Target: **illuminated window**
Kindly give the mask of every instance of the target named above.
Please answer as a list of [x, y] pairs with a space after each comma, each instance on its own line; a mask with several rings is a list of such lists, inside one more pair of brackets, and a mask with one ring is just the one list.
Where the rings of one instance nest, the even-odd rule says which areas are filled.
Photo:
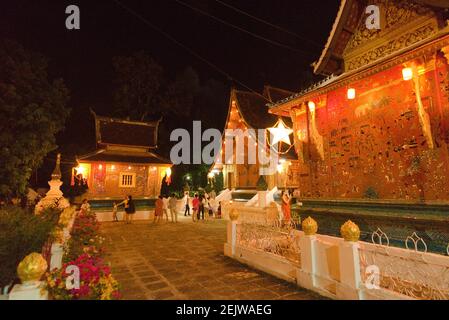
[[134, 173], [120, 173], [119, 186], [120, 187], [126, 188], [130, 188], [135, 187], [136, 174]]

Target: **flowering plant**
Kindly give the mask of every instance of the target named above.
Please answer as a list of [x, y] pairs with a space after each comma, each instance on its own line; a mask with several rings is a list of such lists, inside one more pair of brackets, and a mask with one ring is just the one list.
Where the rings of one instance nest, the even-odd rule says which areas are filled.
[[[72, 299], [79, 300], [111, 300], [120, 299], [119, 283], [113, 277], [111, 273], [110, 267], [105, 264], [101, 258], [91, 256], [88, 254], [82, 254], [77, 259], [68, 262], [63, 265], [61, 269], [55, 269], [47, 274], [46, 288], [53, 299], [64, 300], [68, 300]], [[76, 279], [76, 274], [72, 271], [75, 266], [79, 271], [79, 279]], [[70, 265], [71, 269], [67, 270]]]
[[98, 234], [99, 226], [98, 222], [94, 213], [92, 213], [81, 211], [74, 223], [71, 233], [71, 237], [65, 246], [65, 260], [67, 261], [72, 260], [84, 253], [87, 253], [92, 256], [101, 256], [104, 252], [102, 245], [105, 239]]

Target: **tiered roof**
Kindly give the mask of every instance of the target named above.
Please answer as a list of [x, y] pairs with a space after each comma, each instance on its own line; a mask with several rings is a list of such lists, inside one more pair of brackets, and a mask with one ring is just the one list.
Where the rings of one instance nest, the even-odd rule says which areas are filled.
[[85, 155], [78, 157], [78, 160], [85, 160], [103, 162], [117, 162], [128, 163], [151, 164], [170, 164], [170, 160], [164, 158], [153, 151], [157, 149], [158, 137], [158, 129], [161, 119], [147, 122], [126, 120], [108, 117], [104, 117], [98, 116], [92, 111], [95, 120], [96, 134], [97, 150]]

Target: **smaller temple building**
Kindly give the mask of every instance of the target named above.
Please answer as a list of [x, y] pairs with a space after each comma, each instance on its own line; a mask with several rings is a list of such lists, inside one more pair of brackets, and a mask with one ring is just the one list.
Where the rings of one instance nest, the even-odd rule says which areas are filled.
[[158, 128], [161, 120], [149, 122], [139, 122], [98, 116], [94, 113], [97, 149], [91, 153], [77, 157], [77, 167], [73, 168], [73, 182], [78, 183], [82, 182], [88, 186], [86, 197], [90, 199], [111, 199], [118, 198], [122, 199], [127, 195], [131, 195], [136, 198], [155, 198], [159, 195], [162, 179], [166, 176], [170, 179], [172, 163], [156, 153], [158, 136]]
[[[280, 118], [268, 112], [267, 103], [283, 99], [292, 95], [292, 92], [285, 90], [269, 86], [265, 86], [262, 94], [234, 89], [231, 89], [227, 120], [224, 129], [229, 130], [266, 129], [272, 127]], [[238, 164], [235, 160], [235, 154], [233, 159], [225, 160], [223, 152], [226, 146], [222, 145], [221, 161], [216, 161], [211, 170], [211, 174], [223, 172], [224, 188], [239, 190], [255, 190], [260, 176], [259, 172], [260, 164], [257, 158], [257, 163], [251, 164], [248, 160], [249, 144], [253, 144], [257, 145], [258, 138], [254, 136], [244, 136], [244, 163]], [[280, 188], [294, 188], [298, 186], [299, 162], [296, 154], [294, 148], [290, 148], [285, 154], [280, 155], [280, 160], [276, 174], [265, 177], [269, 190], [276, 186]], [[289, 127], [292, 125], [290, 118], [282, 117]], [[235, 152], [235, 147], [237, 136], [233, 140]]]

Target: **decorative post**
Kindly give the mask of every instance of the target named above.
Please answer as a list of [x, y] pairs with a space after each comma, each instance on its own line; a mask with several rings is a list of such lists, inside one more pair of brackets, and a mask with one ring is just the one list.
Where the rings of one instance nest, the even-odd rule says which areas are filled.
[[339, 252], [340, 274], [340, 283], [337, 288], [337, 297], [343, 299], [358, 300], [362, 298], [361, 291], [361, 279], [360, 268], [359, 247], [360, 230], [358, 226], [350, 220], [343, 224], [340, 230], [341, 234], [345, 241], [340, 243]]
[[60, 153], [58, 153], [55, 168], [51, 176], [51, 180], [48, 183], [51, 189], [47, 193], [45, 197], [39, 201], [35, 208], [35, 213], [38, 214], [42, 212], [45, 209], [50, 207], [64, 209], [70, 206], [68, 200], [63, 197], [63, 194], [60, 188], [63, 183], [60, 179], [61, 179], [60, 161], [61, 157]]
[[297, 279], [298, 285], [307, 289], [313, 290], [315, 286], [316, 260], [315, 247], [316, 249], [316, 234], [318, 230], [318, 225], [316, 221], [310, 216], [302, 221], [302, 229], [304, 233], [304, 236], [300, 238], [301, 268], [297, 270]]
[[224, 249], [224, 253], [225, 255], [230, 257], [234, 257], [237, 237], [237, 221], [239, 217], [239, 214], [235, 208], [232, 208], [229, 214], [230, 221], [228, 222], [227, 227], [227, 243], [225, 243]]
[[43, 287], [42, 289], [43, 282], [40, 280], [47, 270], [47, 263], [40, 253], [31, 253], [20, 262], [17, 268], [17, 273], [22, 283], [14, 286], [9, 296], [9, 300], [48, 300], [48, 293]]

